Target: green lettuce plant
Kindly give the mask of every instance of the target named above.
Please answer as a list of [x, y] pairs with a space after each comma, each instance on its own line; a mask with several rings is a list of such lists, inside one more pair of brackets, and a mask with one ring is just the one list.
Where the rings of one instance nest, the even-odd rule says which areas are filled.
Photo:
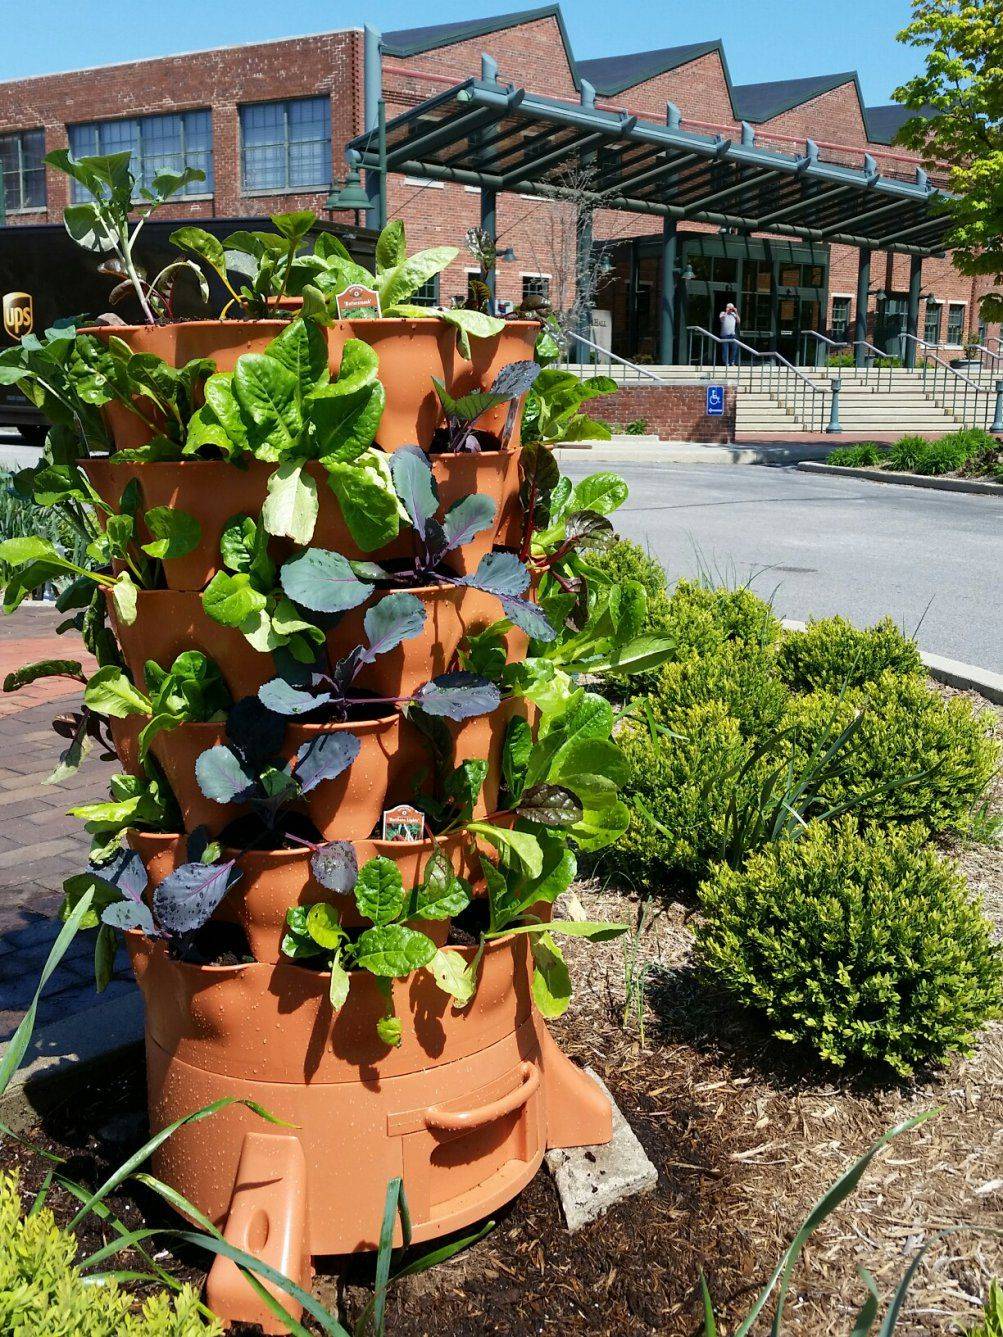
[[242, 317], [254, 319], [268, 315], [287, 294], [304, 241], [317, 220], [311, 211], [295, 211], [269, 217], [275, 232], [238, 230], [221, 240], [197, 225], [187, 225], [174, 231], [169, 239], [176, 247], [206, 264], [218, 276], [230, 298], [220, 315], [224, 319], [233, 307]]
[[329, 375], [327, 341], [316, 321], [299, 316], [262, 353], [241, 355], [233, 372], [211, 375], [205, 386], [205, 405], [192, 417], [184, 452], [192, 455], [207, 445], [221, 450], [228, 459], [244, 453], [277, 466], [270, 478], [262, 519], [266, 532], [306, 545], [312, 537], [319, 509], [317, 483], [305, 466], [315, 460], [326, 473], [328, 485], [337, 498], [352, 536], [365, 551], [387, 543], [398, 534], [401, 512], [391, 484], [386, 456], [371, 446], [385, 405], [385, 391], [378, 379], [378, 357], [370, 346], [354, 338], [346, 341], [337, 378]]

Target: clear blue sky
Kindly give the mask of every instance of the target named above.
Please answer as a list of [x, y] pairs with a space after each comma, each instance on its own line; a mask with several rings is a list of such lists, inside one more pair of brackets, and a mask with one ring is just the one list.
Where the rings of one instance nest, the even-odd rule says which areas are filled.
[[[733, 78], [738, 83], [789, 78], [857, 69], [867, 103], [890, 102], [892, 89], [921, 67], [920, 53], [896, 43], [893, 37], [909, 18], [909, 0], [632, 0], [567, 0], [563, 8], [575, 52], [584, 59], [723, 37]], [[435, 4], [401, 0], [162, 0], [158, 3], [116, 0], [6, 0], [0, 55], [0, 80], [132, 59], [358, 26], [365, 20], [385, 30], [534, 8], [533, 0], [498, 0], [494, 3], [435, 0]]]

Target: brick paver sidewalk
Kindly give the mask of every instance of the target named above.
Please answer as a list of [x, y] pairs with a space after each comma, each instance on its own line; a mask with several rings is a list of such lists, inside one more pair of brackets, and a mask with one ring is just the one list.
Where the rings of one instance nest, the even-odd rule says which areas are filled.
[[[65, 877], [86, 867], [89, 839], [81, 822], [66, 815], [68, 808], [104, 798], [115, 764], [88, 757], [77, 774], [59, 786], [43, 784], [54, 768], [64, 742], [50, 729], [53, 717], [76, 706], [80, 689], [67, 679], [47, 679], [12, 694], [0, 694], [0, 1043], [8, 1039], [32, 997], [42, 965], [59, 928], [57, 917]], [[88, 674], [94, 665], [74, 636], [54, 634], [61, 615], [46, 607], [24, 607], [9, 617], [0, 619], [0, 678], [26, 662], [49, 657], [81, 660]], [[50, 981], [39, 1009], [38, 1026], [83, 1013], [98, 1001], [93, 980], [93, 933], [84, 932], [78, 938]], [[133, 988], [124, 960], [118, 963], [115, 978], [101, 997], [102, 1002]]]

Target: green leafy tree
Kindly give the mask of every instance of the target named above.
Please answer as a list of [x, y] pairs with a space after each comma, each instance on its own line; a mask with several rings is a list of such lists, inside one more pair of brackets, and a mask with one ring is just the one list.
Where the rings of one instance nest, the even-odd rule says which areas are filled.
[[[956, 267], [967, 275], [990, 275], [994, 284], [1003, 284], [1003, 0], [914, 0], [912, 22], [897, 36], [900, 41], [926, 50], [926, 69], [894, 91], [895, 99], [918, 114], [899, 131], [898, 142], [922, 152], [928, 163], [949, 165], [951, 189], [957, 197], [946, 204], [954, 223], [948, 240]], [[988, 321], [1003, 320], [1003, 292], [996, 290], [981, 297], [981, 316]]]

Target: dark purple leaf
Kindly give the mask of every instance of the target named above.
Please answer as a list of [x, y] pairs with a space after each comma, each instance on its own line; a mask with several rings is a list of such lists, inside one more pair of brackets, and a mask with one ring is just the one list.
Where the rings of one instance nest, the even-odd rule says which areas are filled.
[[354, 847], [349, 841], [333, 841], [319, 848], [311, 856], [311, 866], [314, 877], [327, 889], [340, 894], [348, 894], [354, 889], [358, 875], [358, 862]]
[[488, 497], [476, 494], [461, 499], [448, 509], [443, 519], [442, 530], [445, 541], [444, 552], [453, 550], [470, 541], [473, 536], [491, 526], [495, 518], [496, 510], [495, 503]]
[[557, 632], [541, 608], [528, 600], [512, 596], [498, 595], [499, 600], [506, 615], [513, 623], [527, 633], [532, 639], [549, 642], [556, 638]]
[[125, 898], [131, 901], [139, 901], [148, 884], [147, 873], [142, 859], [138, 853], [129, 849], [121, 849], [108, 861], [99, 866], [88, 864], [87, 873], [100, 878], [105, 882], [117, 888]]
[[364, 618], [364, 628], [370, 647], [362, 652], [362, 663], [372, 663], [380, 655], [395, 649], [401, 642], [419, 635], [426, 621], [426, 614], [421, 602], [415, 595], [403, 591], [387, 595], [368, 609]]
[[476, 674], [463, 670], [441, 674], [422, 686], [413, 696], [413, 700], [427, 715], [444, 716], [456, 721], [490, 713], [500, 705], [501, 696], [497, 686]]
[[526, 589], [530, 582], [529, 572], [525, 566], [512, 552], [489, 552], [481, 559], [474, 574], [466, 577], [461, 583], [498, 595], [521, 595]]
[[218, 745], [203, 752], [195, 762], [195, 774], [197, 781], [205, 796], [221, 804], [248, 799], [257, 791], [257, 780], [244, 770], [239, 759], [229, 747]]
[[572, 513], [565, 522], [565, 539], [579, 543], [586, 541], [593, 547], [607, 547], [614, 542], [616, 535], [612, 524], [609, 519], [593, 511], [583, 510]]
[[338, 732], [319, 735], [302, 746], [296, 753], [294, 773], [303, 793], [308, 793], [323, 781], [335, 778], [352, 764], [361, 751], [361, 743], [355, 735], [345, 732]]
[[136, 930], [148, 936], [155, 936], [156, 932], [152, 914], [148, 907], [140, 900], [125, 899], [107, 906], [101, 913], [101, 922], [112, 928], [122, 931]]
[[401, 446], [391, 454], [390, 465], [394, 486], [415, 530], [424, 538], [428, 522], [436, 515], [439, 504], [438, 492], [427, 456], [417, 445]]
[[219, 864], [190, 863], [183, 865], [167, 876], [154, 892], [153, 899], [155, 913], [160, 925], [173, 934], [192, 934], [207, 923], [227, 892], [243, 876], [233, 860]]
[[582, 805], [574, 794], [563, 786], [548, 784], [539, 784], [524, 791], [515, 810], [520, 816], [528, 820], [552, 827], [571, 827], [581, 820], [583, 815]]
[[506, 365], [498, 374], [491, 388], [491, 393], [507, 399], [515, 399], [528, 392], [535, 382], [542, 368], [538, 363], [532, 360], [525, 360]]
[[275, 678], [264, 684], [259, 689], [258, 698], [269, 711], [279, 716], [294, 716], [306, 714], [333, 700], [332, 693], [296, 688], [282, 678]]
[[201, 862], [206, 849], [211, 841], [208, 829], [205, 825], [199, 825], [188, 835], [186, 848], [189, 862]]
[[280, 580], [283, 590], [295, 603], [309, 610], [325, 613], [337, 613], [356, 607], [365, 602], [372, 592], [372, 585], [359, 579], [346, 558], [337, 552], [309, 547], [302, 553], [286, 562], [280, 570]]
[[248, 696], [237, 701], [231, 708], [226, 721], [226, 735], [234, 750], [249, 769], [255, 772], [271, 760], [280, 749], [285, 736], [286, 726], [285, 721], [270, 709], [256, 696]]

